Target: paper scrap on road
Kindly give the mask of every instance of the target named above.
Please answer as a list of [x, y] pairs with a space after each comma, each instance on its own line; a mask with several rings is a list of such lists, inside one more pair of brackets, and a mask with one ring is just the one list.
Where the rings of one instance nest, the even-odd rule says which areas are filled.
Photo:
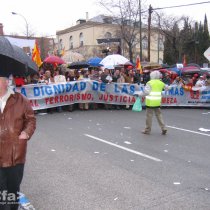
[[38, 113], [38, 115], [43, 116], [41, 115], [46, 115], [48, 113]]
[[167, 153], [168, 151], [169, 150], [165, 150], [163, 151]]
[[116, 200], [114, 201], [118, 200], [118, 198], [117, 196], [114, 200]]
[[172, 184], [176, 185], [180, 185], [182, 183], [178, 182], [175, 182]]
[[162, 162], [162, 160], [152, 156], [148, 155], [144, 153], [138, 152], [140, 151], [133, 150], [129, 148], [115, 144], [109, 141], [99, 138], [98, 137], [87, 134], [83, 134], [87, 137], [88, 137], [93, 140], [97, 140], [98, 141], [109, 145], [125, 151], [129, 152], [133, 154], [135, 154], [142, 157], [147, 158], [154, 161], [158, 162]]
[[204, 189], [207, 191], [210, 189], [206, 188]]
[[53, 152], [57, 151], [55, 149], [51, 149], [52, 153]]
[[124, 129], [131, 129], [131, 127], [124, 127]]
[[94, 152], [94, 154], [99, 154], [101, 152]]
[[204, 114], [210, 114], [210, 112], [205, 112], [207, 113], [201, 113]]
[[129, 160], [132, 162], [134, 162], [134, 160]]
[[70, 120], [73, 118], [68, 118]]
[[125, 144], [132, 144], [132, 143], [128, 141], [124, 141]]
[[200, 131], [206, 132], [210, 132], [210, 129], [202, 128], [197, 129]]

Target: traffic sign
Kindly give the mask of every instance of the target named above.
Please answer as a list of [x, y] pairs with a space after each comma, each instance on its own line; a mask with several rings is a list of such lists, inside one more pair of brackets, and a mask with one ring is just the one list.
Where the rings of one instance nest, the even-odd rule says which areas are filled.
[[210, 61], [210, 47], [204, 52], [204, 56]]

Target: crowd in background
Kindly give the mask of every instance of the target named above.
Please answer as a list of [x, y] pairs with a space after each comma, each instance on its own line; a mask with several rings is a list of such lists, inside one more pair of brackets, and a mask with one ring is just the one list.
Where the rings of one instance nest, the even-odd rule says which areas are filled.
[[[127, 83], [132, 84], [136, 83], [140, 84], [146, 84], [150, 79], [150, 71], [146, 71], [142, 74], [137, 70], [133, 68], [118, 67], [114, 70], [104, 69], [100, 67], [96, 67], [87, 69], [74, 69], [62, 68], [62, 66], [56, 66], [56, 67], [45, 69], [41, 68], [37, 74], [26, 77], [25, 78], [16, 76], [14, 80], [16, 86], [19, 87], [23, 85], [34, 84], [50, 84], [55, 83], [68, 82], [82, 80], [93, 80], [105, 83]], [[197, 86], [196, 87], [210, 86], [210, 78], [209, 74], [204, 74], [202, 75], [197, 73], [193, 74], [185, 75], [180, 76], [176, 74], [171, 74], [167, 72], [162, 72], [162, 80], [165, 84], [169, 85], [173, 85], [182, 86], [185, 90], [189, 90], [189, 87]], [[68, 105], [68, 111], [72, 111], [76, 108], [79, 108], [81, 110], [96, 109], [100, 106], [98, 104], [94, 104], [82, 103], [84, 104], [72, 105]], [[126, 106], [120, 106], [104, 104], [105, 105], [100, 105], [107, 109], [114, 109], [112, 108], [120, 109], [124, 108], [129, 109], [132, 107]], [[61, 107], [56, 110], [61, 111], [62, 109]]]

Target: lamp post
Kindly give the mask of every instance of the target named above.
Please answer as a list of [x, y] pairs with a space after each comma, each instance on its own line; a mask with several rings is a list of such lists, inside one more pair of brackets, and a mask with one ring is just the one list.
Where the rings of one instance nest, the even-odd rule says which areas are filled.
[[141, 11], [141, 0], [139, 0], [139, 25], [140, 39], [140, 61], [142, 61], [142, 23], [141, 18], [142, 20]]
[[148, 19], [148, 62], [150, 62], [150, 46], [151, 32], [151, 15], [153, 11], [153, 9], [151, 5], [150, 4], [148, 11], [149, 14]]
[[21, 16], [24, 20], [26, 25], [26, 34], [27, 40], [29, 36], [28, 23], [25, 17], [21, 14], [14, 12], [12, 12], [13, 15], [17, 15]]

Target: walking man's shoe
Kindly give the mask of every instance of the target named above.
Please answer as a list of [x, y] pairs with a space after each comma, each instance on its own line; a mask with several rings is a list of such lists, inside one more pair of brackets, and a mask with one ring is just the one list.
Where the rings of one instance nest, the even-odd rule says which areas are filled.
[[166, 135], [167, 131], [168, 130], [162, 130], [162, 135]]
[[143, 129], [142, 134], [146, 134], [149, 135], [151, 133], [149, 132], [144, 130]]

